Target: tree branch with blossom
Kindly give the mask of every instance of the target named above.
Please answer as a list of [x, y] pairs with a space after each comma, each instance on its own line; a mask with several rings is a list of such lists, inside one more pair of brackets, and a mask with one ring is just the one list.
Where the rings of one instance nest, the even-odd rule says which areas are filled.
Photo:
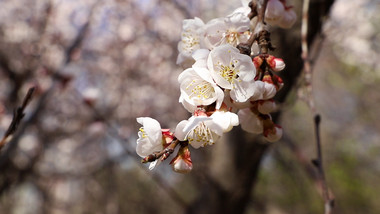
[[[276, 73], [286, 68], [283, 60], [269, 54], [274, 48], [270, 39], [270, 34], [266, 27], [267, 22], [281, 27], [288, 28], [295, 23], [295, 14], [288, 5], [286, 1], [273, 0], [249, 1], [226, 17], [213, 19], [206, 23], [198, 18], [183, 20], [181, 40], [178, 45], [179, 54], [176, 62], [185, 69], [178, 77], [181, 93], [179, 100], [192, 115], [189, 119], [179, 122], [173, 134], [169, 129], [162, 129], [158, 121], [147, 117], [141, 117], [136, 119], [142, 126], [138, 134], [136, 152], [143, 158], [142, 163], [150, 162], [149, 168], [152, 169], [172, 154], [177, 146], [181, 146], [177, 155], [171, 162], [175, 172], [189, 172], [192, 168], [192, 162], [190, 156], [189, 145], [196, 149], [215, 144], [223, 134], [230, 131], [232, 127], [240, 124], [245, 131], [257, 134], [262, 134], [268, 142], [278, 141], [282, 135], [282, 128], [273, 122], [270, 113], [274, 112], [277, 108], [273, 98], [284, 84], [281, 78]], [[252, 53], [252, 46], [258, 46], [259, 53]]]

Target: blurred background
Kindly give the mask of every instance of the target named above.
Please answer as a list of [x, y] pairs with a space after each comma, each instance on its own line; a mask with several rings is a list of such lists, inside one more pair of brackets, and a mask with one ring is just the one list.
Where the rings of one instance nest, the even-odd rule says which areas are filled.
[[[174, 129], [178, 122], [191, 116], [178, 102], [179, 90], [177, 78], [182, 69], [175, 64], [183, 19], [199, 17], [206, 22], [213, 18], [226, 16], [241, 5], [240, 1], [216, 0], [101, 0], [0, 0], [0, 133], [2, 137], [12, 119], [13, 111], [21, 102], [30, 87], [36, 86], [36, 92], [14, 141], [4, 147], [0, 155], [0, 213], [34, 214], [45, 213], [218, 213], [287, 214], [322, 213], [324, 207], [316, 172], [310, 162], [316, 155], [312, 113], [304, 101], [304, 85], [300, 55], [300, 19], [291, 30], [272, 29], [273, 43], [278, 49], [274, 54], [285, 59], [288, 66], [282, 73], [287, 85], [284, 94], [278, 97], [281, 107], [275, 117], [285, 132], [283, 139], [273, 144], [262, 143], [262, 137], [244, 134], [237, 128], [215, 145], [197, 150], [191, 150], [194, 169], [189, 175], [173, 173], [168, 160], [151, 172], [135, 153], [138, 125], [135, 117], [146, 116], [158, 119], [162, 127]], [[327, 182], [336, 199], [335, 213], [380, 213], [378, 181], [380, 176], [380, 109], [377, 105], [380, 101], [380, 64], [380, 3], [376, 0], [352, 0], [318, 1], [311, 1], [311, 20], [309, 37], [313, 69], [313, 94], [317, 111], [322, 117], [321, 127], [324, 164]], [[301, 4], [294, 0], [296, 13], [301, 17]]]

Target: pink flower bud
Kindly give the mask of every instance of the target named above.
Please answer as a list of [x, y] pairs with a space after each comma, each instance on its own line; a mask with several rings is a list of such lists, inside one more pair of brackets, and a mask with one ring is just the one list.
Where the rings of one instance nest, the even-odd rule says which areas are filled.
[[191, 171], [193, 167], [192, 164], [190, 153], [188, 146], [188, 145], [184, 146], [181, 146], [176, 157], [174, 158], [173, 159], [170, 163], [171, 164], [174, 171], [180, 173], [187, 173]]
[[170, 129], [161, 129], [162, 131], [162, 143], [164, 148], [165, 148], [172, 142], [174, 138], [174, 135], [171, 131], [170, 133]]
[[275, 125], [271, 128], [267, 129], [265, 129], [263, 134], [264, 134], [265, 139], [270, 142], [275, 142], [282, 138], [283, 131], [280, 125]]
[[276, 110], [276, 104], [273, 99], [269, 99], [271, 100], [259, 101], [258, 102], [258, 111], [263, 114], [268, 114]]
[[283, 60], [284, 59], [273, 57], [275, 56], [270, 55], [270, 56], [266, 58], [266, 60], [271, 69], [276, 72], [283, 70], [285, 68], [285, 64]]

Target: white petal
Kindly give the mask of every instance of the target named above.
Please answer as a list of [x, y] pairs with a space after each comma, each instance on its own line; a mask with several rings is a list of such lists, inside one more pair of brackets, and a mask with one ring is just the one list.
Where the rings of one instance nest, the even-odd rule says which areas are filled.
[[219, 136], [222, 136], [223, 132], [223, 128], [218, 124], [214, 121], [212, 120], [208, 121], [205, 121], [204, 123], [211, 131], [212, 132]]
[[149, 117], [139, 117], [138, 119], [137, 117], [137, 122], [143, 125], [144, 130], [149, 138], [154, 141], [158, 139], [161, 139], [162, 135], [161, 127], [158, 121]]
[[184, 127], [187, 125], [188, 121], [186, 120], [182, 120], [176, 127], [174, 135], [175, 135], [177, 139], [181, 141], [185, 141], [187, 138], [187, 134], [189, 133], [185, 132], [184, 131]]
[[253, 81], [247, 82], [243, 82], [237, 82], [234, 89], [230, 91], [230, 95], [233, 100], [237, 102], [244, 102], [251, 98], [252, 95], [254, 95], [255, 89], [256, 89]]
[[229, 131], [231, 130], [233, 126], [235, 126], [239, 125], [239, 121], [238, 117], [235, 113], [219, 111], [214, 112], [211, 116], [213, 119], [213, 121], [221, 127], [224, 133]]
[[182, 93], [180, 96], [179, 102], [182, 103], [183, 106], [188, 112], [193, 113], [197, 108], [197, 106], [190, 103], [186, 101], [186, 98], [185, 100]]
[[217, 97], [216, 104], [215, 108], [217, 109], [221, 109], [220, 108], [223, 102], [224, 98], [224, 93], [222, 89], [221, 89], [217, 86], [215, 86], [214, 91], [215, 89], [216, 97]]
[[197, 126], [198, 126], [199, 123], [206, 121], [212, 120], [212, 118], [205, 116], [192, 116], [188, 121], [188, 122], [184, 128], [183, 127], [183, 131], [184, 133], [188, 133], [192, 130]]
[[263, 128], [263, 123], [256, 115], [252, 113], [250, 109], [243, 109], [238, 112], [238, 114], [239, 118], [242, 129], [248, 132], [252, 133], [259, 134], [263, 133], [264, 127]]
[[154, 152], [161, 151], [163, 146], [162, 147], [161, 141], [162, 140], [153, 142], [147, 138], [139, 138], [137, 141], [136, 149], [136, 153], [141, 157], [145, 157], [153, 153]]
[[266, 83], [266, 81], [264, 85], [265, 91], [263, 95], [263, 99], [265, 100], [273, 98], [276, 94], [277, 90], [275, 86], [276, 85], [274, 85], [270, 83]]
[[208, 49], [198, 49], [200, 50], [196, 50], [193, 54], [192, 56], [194, 60], [202, 60], [202, 59], [206, 60], [210, 52]]

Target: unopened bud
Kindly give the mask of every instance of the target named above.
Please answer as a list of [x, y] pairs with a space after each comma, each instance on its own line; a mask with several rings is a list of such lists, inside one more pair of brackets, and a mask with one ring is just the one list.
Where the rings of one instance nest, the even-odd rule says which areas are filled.
[[268, 64], [271, 69], [272, 70], [276, 72], [283, 70], [285, 68], [285, 64], [283, 60], [284, 59], [273, 57], [275, 56], [270, 55], [270, 56], [266, 58], [266, 60]]
[[268, 114], [276, 110], [276, 104], [273, 99], [269, 99], [271, 100], [259, 101], [258, 102], [258, 111], [263, 114]]
[[272, 128], [266, 129], [265, 129], [263, 134], [264, 134], [265, 139], [270, 142], [275, 142], [282, 138], [283, 131], [281, 127], [281, 126], [275, 124]]
[[187, 173], [191, 171], [193, 167], [189, 149], [188, 146], [188, 145], [184, 146], [181, 146], [176, 157], [172, 160], [170, 164], [171, 164], [174, 171], [180, 173]]

